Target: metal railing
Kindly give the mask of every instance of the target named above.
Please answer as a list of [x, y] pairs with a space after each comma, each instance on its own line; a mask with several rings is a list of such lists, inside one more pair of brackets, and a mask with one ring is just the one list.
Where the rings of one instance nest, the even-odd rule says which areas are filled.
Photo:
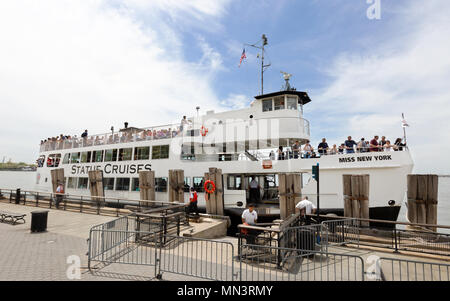
[[[341, 281], [364, 281], [364, 262], [361, 257], [353, 255], [333, 253], [318, 251], [255, 245], [240, 245], [240, 280], [243, 281]], [[276, 265], [277, 257], [280, 252], [286, 254], [284, 260], [280, 263]]]
[[194, 277], [203, 279], [233, 281], [236, 277], [233, 258], [236, 254], [234, 252], [234, 246], [229, 242], [178, 236], [180, 235], [171, 235], [157, 227], [150, 228], [151, 231], [137, 231], [140, 221], [133, 216], [126, 216], [104, 224], [91, 228], [88, 243], [88, 267], [90, 271], [93, 263], [108, 264], [116, 263], [120, 264], [154, 266], [155, 277], [161, 278], [164, 272]]
[[[165, 206], [169, 209], [173, 209], [174, 204], [167, 201], [156, 201], [120, 198], [91, 196], [71, 194], [64, 194], [48, 192], [23, 190], [17, 189], [4, 189], [0, 188], [0, 200], [7, 200], [11, 203], [33, 206], [38, 207], [43, 207], [52, 209], [56, 207], [57, 196], [61, 196], [59, 201], [59, 209], [64, 210], [75, 210], [81, 213], [90, 213], [99, 214], [103, 213], [116, 215], [117, 217], [121, 214], [128, 214], [132, 211], [147, 211], [155, 207], [160, 208]], [[178, 211], [184, 212], [185, 204], [176, 204], [180, 207]]]
[[379, 259], [376, 275], [378, 279], [376, 280], [391, 281], [450, 281], [450, 264], [445, 264], [429, 262], [425, 262], [383, 257]]

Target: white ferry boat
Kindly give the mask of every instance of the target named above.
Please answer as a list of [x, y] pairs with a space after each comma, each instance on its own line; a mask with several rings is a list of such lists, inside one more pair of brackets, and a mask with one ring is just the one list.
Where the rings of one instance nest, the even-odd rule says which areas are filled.
[[[66, 194], [89, 195], [88, 170], [98, 169], [103, 171], [105, 196], [118, 198], [139, 199], [139, 170], [155, 170], [156, 200], [168, 200], [167, 185], [168, 172], [172, 169], [183, 169], [185, 177], [185, 201], [189, 198], [189, 187], [193, 186], [199, 193], [199, 208], [205, 207], [203, 174], [211, 167], [221, 168], [223, 174], [224, 192], [224, 204], [227, 214], [237, 219], [249, 201], [249, 183], [254, 176], [260, 185], [260, 200], [255, 203], [262, 221], [279, 217], [278, 192], [278, 173], [302, 173], [302, 195], [308, 196], [312, 203], [316, 201], [316, 181], [311, 177], [312, 165], [320, 165], [320, 212], [343, 215], [343, 174], [370, 174], [370, 217], [374, 219], [396, 220], [406, 193], [406, 177], [412, 172], [413, 162], [409, 151], [406, 147], [401, 151], [394, 151], [334, 154], [305, 159], [303, 153], [296, 159], [289, 148], [298, 140], [302, 146], [310, 139], [310, 123], [303, 118], [303, 109], [311, 100], [306, 92], [297, 91], [286, 84], [286, 90], [257, 96], [248, 108], [223, 112], [210, 111], [203, 115], [189, 118], [179, 124], [145, 128], [125, 127], [118, 132], [41, 143], [39, 166], [37, 170], [36, 187], [37, 191], [52, 191], [50, 171], [55, 168], [64, 168]], [[284, 160], [278, 160], [277, 150], [280, 145], [287, 149]]]

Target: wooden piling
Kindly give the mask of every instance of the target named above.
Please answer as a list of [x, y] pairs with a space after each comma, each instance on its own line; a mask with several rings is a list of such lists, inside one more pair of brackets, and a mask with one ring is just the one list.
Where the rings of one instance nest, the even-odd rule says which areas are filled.
[[[436, 225], [438, 221], [437, 220], [437, 214], [438, 192], [438, 176], [436, 175], [428, 175], [427, 180], [427, 189], [426, 212], [426, 223]], [[435, 227], [429, 227], [429, 229], [436, 232], [437, 228]]]
[[[359, 200], [360, 210], [360, 217], [365, 219], [369, 219], [370, 218], [369, 213], [369, 196], [370, 180], [370, 176], [368, 175], [362, 175], [357, 178], [359, 178], [360, 192]], [[369, 222], [365, 221], [361, 221], [361, 226], [367, 227], [369, 226]]]
[[225, 212], [224, 211], [224, 197], [223, 193], [224, 189], [223, 184], [223, 179], [222, 170], [220, 169], [216, 169], [216, 183], [215, 181], [216, 188], [216, 192], [215, 190], [216, 196], [216, 214], [222, 216], [224, 216]]
[[408, 221], [411, 223], [417, 223], [417, 205], [416, 203], [418, 187], [418, 177], [419, 176], [411, 174], [407, 176], [407, 199], [408, 217]]
[[417, 205], [417, 223], [420, 223], [425, 224], [426, 222], [427, 211], [426, 208], [426, 201], [428, 197], [427, 185], [428, 183], [427, 179], [427, 175], [418, 175], [418, 187], [416, 203]]
[[278, 175], [279, 181], [279, 193], [280, 213], [280, 217], [283, 221], [284, 220], [288, 217], [287, 198], [287, 193], [286, 180], [287, 174], [285, 173], [281, 173]]
[[343, 175], [343, 191], [344, 211], [344, 216], [347, 217], [352, 217], [353, 213], [352, 212], [352, 200], [351, 179], [352, 175]]
[[[145, 170], [147, 171], [140, 171], [139, 174], [139, 184], [140, 196], [140, 200], [144, 201], [151, 200], [155, 201], [155, 186], [154, 171], [149, 171]], [[140, 205], [142, 207], [152, 207], [156, 205], [153, 203], [141, 202]]]
[[89, 181], [90, 185], [90, 190], [91, 196], [94, 201], [102, 201], [104, 196], [103, 177], [103, 171], [99, 170], [92, 170], [88, 172]]
[[301, 200], [301, 191], [302, 179], [301, 174], [296, 174], [293, 174], [294, 182], [294, 189], [293, 194], [294, 192], [293, 201], [291, 205], [290, 213], [295, 214], [295, 207]]
[[57, 168], [59, 169], [55, 169], [51, 170], [51, 179], [52, 183], [53, 193], [56, 193], [56, 190], [58, 186], [58, 182], [59, 183], [63, 184], [64, 190], [65, 192], [65, 186], [64, 169], [62, 168]]
[[351, 183], [352, 199], [351, 197], [352, 203], [352, 217], [356, 218], [360, 218], [360, 205], [359, 201], [360, 193], [359, 176], [357, 175], [352, 175], [351, 178]]

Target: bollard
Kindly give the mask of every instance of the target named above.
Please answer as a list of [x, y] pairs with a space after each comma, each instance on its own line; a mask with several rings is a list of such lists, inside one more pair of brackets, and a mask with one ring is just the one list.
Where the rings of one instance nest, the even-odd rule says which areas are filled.
[[21, 189], [19, 188], [17, 189], [16, 189], [15, 204], [19, 204], [20, 203], [20, 199]]

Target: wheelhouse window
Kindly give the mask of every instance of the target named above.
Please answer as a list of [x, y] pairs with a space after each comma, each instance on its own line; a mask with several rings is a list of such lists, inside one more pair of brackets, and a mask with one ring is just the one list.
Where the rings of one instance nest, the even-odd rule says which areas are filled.
[[116, 191], [128, 191], [130, 187], [130, 178], [117, 178], [116, 181]]
[[123, 149], [119, 149], [119, 156], [118, 161], [127, 161], [131, 160], [132, 156], [132, 148], [121, 148]]
[[194, 177], [193, 179], [193, 183], [194, 189], [198, 192], [204, 192], [204, 177]]
[[76, 152], [78, 153], [71, 153], [70, 160], [70, 161], [72, 164], [76, 163], [74, 164], [80, 163], [80, 152]]
[[297, 97], [288, 96], [287, 99], [287, 109], [290, 110], [297, 110]]
[[58, 167], [60, 162], [61, 156], [61, 154], [50, 154], [47, 159], [47, 167]]
[[262, 103], [263, 112], [272, 111], [273, 109], [272, 99], [265, 99], [267, 100], [263, 100]]
[[169, 145], [156, 145], [158, 146], [153, 146], [152, 151], [152, 159], [165, 159], [169, 158]]
[[140, 191], [139, 182], [139, 178], [133, 178], [132, 181], [132, 191]]
[[92, 162], [103, 162], [103, 150], [96, 150], [98, 151], [93, 151], [92, 160]]
[[150, 147], [136, 147], [134, 153], [134, 160], [148, 160], [150, 156]]
[[70, 155], [71, 155], [70, 153], [66, 153], [64, 156], [63, 160], [63, 164], [69, 164], [70, 162]]
[[284, 96], [279, 96], [281, 97], [276, 97], [274, 100], [274, 109], [276, 110], [280, 110], [285, 109], [285, 101]]
[[87, 189], [88, 187], [88, 178], [86, 177], [80, 177], [78, 180], [78, 189]]
[[227, 189], [230, 190], [242, 190], [242, 177], [239, 175], [229, 175], [228, 178], [227, 185]]
[[103, 178], [103, 183], [105, 191], [106, 190], [114, 190], [114, 178]]
[[167, 190], [167, 178], [165, 177], [161, 178], [155, 178], [155, 191], [158, 192], [166, 192]]
[[90, 151], [86, 152], [82, 152], [81, 155], [81, 163], [90, 163], [91, 161], [92, 152]]
[[77, 178], [75, 177], [70, 177], [68, 178], [67, 187], [69, 189], [76, 189], [77, 185]]
[[105, 162], [117, 161], [117, 149], [110, 149], [105, 151]]

